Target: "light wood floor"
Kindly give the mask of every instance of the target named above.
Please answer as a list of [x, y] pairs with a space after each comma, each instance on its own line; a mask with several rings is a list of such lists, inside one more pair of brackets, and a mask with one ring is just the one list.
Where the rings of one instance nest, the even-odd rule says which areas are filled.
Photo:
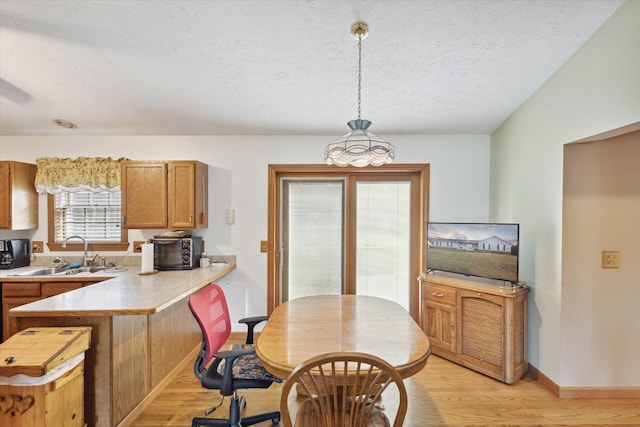
[[[514, 385], [506, 385], [435, 356], [431, 356], [426, 366], [421, 372], [405, 381], [409, 398], [409, 407], [404, 426], [410, 427], [441, 426], [640, 426], [640, 399], [558, 399], [545, 389], [535, 380], [526, 376]], [[189, 364], [158, 396], [134, 422], [134, 427], [190, 426], [192, 417], [203, 416], [203, 412], [219, 400], [217, 392], [202, 389]], [[248, 399], [246, 414], [270, 411], [278, 407], [281, 385], [275, 384], [266, 390], [243, 390], [242, 394]], [[228, 398], [222, 406], [210, 416], [223, 417], [228, 410]], [[384, 400], [389, 416], [393, 414], [393, 396], [389, 400], [385, 395]], [[259, 425], [265, 427], [272, 424], [267, 422]]]

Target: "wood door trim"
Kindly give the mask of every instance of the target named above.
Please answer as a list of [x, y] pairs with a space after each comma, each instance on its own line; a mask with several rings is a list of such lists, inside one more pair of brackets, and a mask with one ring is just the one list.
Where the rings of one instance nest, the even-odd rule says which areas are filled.
[[419, 322], [421, 309], [419, 284], [417, 278], [426, 267], [425, 247], [426, 241], [426, 229], [429, 218], [429, 188], [430, 164], [397, 164], [385, 165], [374, 168], [339, 167], [317, 164], [293, 164], [289, 165], [269, 164], [268, 169], [268, 247], [267, 260], [267, 311], [269, 315], [280, 304], [281, 296], [281, 291], [278, 286], [281, 281], [281, 258], [279, 237], [281, 231], [280, 216], [278, 211], [281, 201], [281, 189], [279, 185], [280, 179], [288, 177], [295, 177], [303, 173], [308, 177], [318, 177], [347, 176], [347, 192], [350, 187], [348, 176], [366, 177], [370, 179], [379, 179], [396, 174], [416, 176], [412, 179], [412, 185], [418, 185], [419, 189], [412, 198], [412, 227], [419, 231], [416, 236], [412, 236], [411, 247], [412, 253], [417, 254], [418, 261], [412, 263], [410, 276], [416, 277], [416, 281], [410, 285], [410, 311], [415, 320]]

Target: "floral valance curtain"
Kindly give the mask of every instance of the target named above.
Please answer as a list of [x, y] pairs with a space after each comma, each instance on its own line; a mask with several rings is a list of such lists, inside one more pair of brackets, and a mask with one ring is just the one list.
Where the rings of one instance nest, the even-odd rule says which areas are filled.
[[110, 158], [90, 157], [80, 157], [76, 159], [62, 158], [36, 158], [37, 168], [37, 173], [35, 181], [36, 190], [40, 193], [56, 194], [62, 192], [92, 191], [94, 192], [107, 191], [111, 192], [120, 190], [121, 170], [121, 163], [127, 159], [123, 158], [116, 160]]

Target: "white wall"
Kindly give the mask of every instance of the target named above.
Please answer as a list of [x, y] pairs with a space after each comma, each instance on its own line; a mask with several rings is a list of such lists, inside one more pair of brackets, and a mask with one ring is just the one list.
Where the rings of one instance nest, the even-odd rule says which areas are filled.
[[[251, 316], [266, 312], [266, 253], [259, 253], [259, 241], [267, 239], [267, 180], [268, 164], [323, 163], [324, 147], [335, 137], [325, 136], [89, 136], [58, 136], [0, 137], [0, 159], [33, 162], [39, 157], [53, 156], [62, 157], [95, 156], [126, 157], [132, 159], [162, 160], [177, 159], [199, 160], [209, 164], [210, 216], [209, 228], [197, 233], [205, 237], [207, 254], [233, 254], [237, 256], [238, 268], [223, 280], [223, 284], [246, 285], [248, 298], [246, 313]], [[432, 220], [447, 221], [487, 221], [489, 211], [489, 136], [384, 136], [396, 145], [397, 163], [431, 163], [431, 180], [430, 212]], [[47, 241], [46, 218], [46, 198], [40, 197], [40, 229], [36, 232], [0, 232], [0, 238], [23, 237]], [[145, 239], [157, 234], [157, 230], [132, 230], [129, 234], [129, 241]], [[225, 224], [226, 208], [235, 208], [235, 225]]]
[[[637, 365], [640, 355], [640, 317], [637, 311], [637, 303], [640, 299], [640, 173], [640, 130], [598, 142], [565, 145], [564, 177], [562, 282], [561, 343], [561, 376], [563, 385], [576, 387], [617, 385], [622, 386], [640, 386], [640, 370], [627, 368]], [[620, 269], [602, 269], [601, 254], [603, 250], [620, 250]]]
[[[529, 305], [529, 324], [530, 362], [559, 386], [570, 385], [563, 376], [562, 369], [575, 360], [563, 360], [563, 354], [580, 354], [584, 362], [593, 370], [602, 369], [602, 363], [618, 363], [614, 353], [593, 359], [590, 349], [572, 349], [563, 353], [561, 311], [574, 301], [562, 300], [562, 209], [563, 145], [574, 141], [633, 123], [640, 120], [640, 1], [627, 1], [575, 55], [566, 63], [491, 136], [491, 190], [490, 219], [496, 221], [512, 221], [521, 223], [521, 279], [527, 281], [532, 288]], [[608, 313], [619, 327], [628, 327], [621, 322], [625, 318], [612, 308]], [[636, 371], [636, 364], [619, 367], [628, 372]], [[610, 377], [608, 385], [613, 386], [626, 383]], [[593, 294], [589, 303], [595, 306], [600, 302]]]

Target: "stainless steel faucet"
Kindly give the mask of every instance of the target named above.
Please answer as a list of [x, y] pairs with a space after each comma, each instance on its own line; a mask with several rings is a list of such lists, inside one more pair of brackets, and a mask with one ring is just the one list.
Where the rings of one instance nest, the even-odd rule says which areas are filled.
[[83, 267], [89, 267], [89, 262], [93, 260], [92, 259], [88, 257], [88, 244], [85, 238], [81, 237], [83, 236], [74, 235], [69, 237], [65, 239], [61, 246], [66, 249], [67, 243], [70, 239], [76, 238], [82, 240], [84, 244], [84, 246]]

